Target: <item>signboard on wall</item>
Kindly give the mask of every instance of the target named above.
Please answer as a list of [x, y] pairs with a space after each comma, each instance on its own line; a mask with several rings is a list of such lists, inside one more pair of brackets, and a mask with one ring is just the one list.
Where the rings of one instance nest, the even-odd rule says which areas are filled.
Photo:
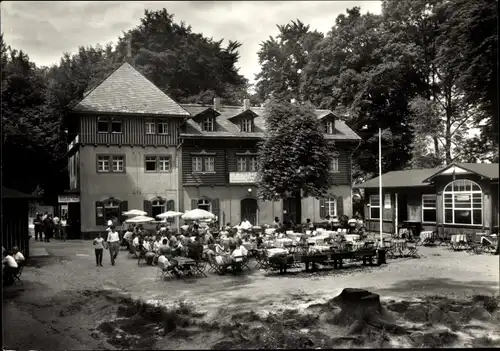
[[250, 183], [255, 183], [257, 178], [257, 172], [230, 172], [229, 175], [229, 183], [243, 184]]
[[384, 199], [384, 209], [390, 209], [391, 207], [391, 198], [390, 194], [385, 194]]
[[59, 195], [58, 198], [58, 203], [79, 203], [80, 201], [79, 195]]

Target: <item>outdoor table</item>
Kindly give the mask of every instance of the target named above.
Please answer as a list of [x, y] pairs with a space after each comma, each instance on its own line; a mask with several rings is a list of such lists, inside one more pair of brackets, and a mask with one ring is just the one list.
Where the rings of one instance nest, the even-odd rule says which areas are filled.
[[453, 243], [456, 243], [467, 242], [467, 236], [462, 234], [451, 235], [451, 240], [449, 240]]
[[314, 237], [311, 237], [307, 239], [308, 244], [312, 244], [319, 245], [324, 244], [325, 239], [330, 237], [327, 235], [322, 234]]
[[270, 235], [274, 234], [276, 230], [276, 228], [268, 228], [266, 229], [265, 230], [265, 234]]
[[293, 243], [292, 239], [288, 238], [279, 238], [281, 239], [277, 239], [274, 241], [274, 245], [277, 247], [283, 247], [285, 243], [286, 244], [291, 244]]
[[420, 234], [420, 242], [424, 244], [432, 244], [434, 241], [436, 237], [433, 231], [422, 231]]
[[353, 243], [352, 241], [352, 246], [353, 250], [359, 250], [364, 248], [365, 246], [365, 242], [363, 241], [354, 241]]
[[406, 248], [406, 240], [404, 239], [393, 239], [392, 242], [391, 247], [395, 256], [404, 256], [404, 251]]
[[360, 235], [354, 234], [345, 234], [344, 236], [346, 240], [347, 241], [351, 241], [351, 242], [355, 241], [359, 241], [360, 239]]
[[267, 256], [270, 257], [274, 256], [275, 255], [284, 254], [288, 253], [288, 251], [282, 248], [271, 248], [267, 249]]

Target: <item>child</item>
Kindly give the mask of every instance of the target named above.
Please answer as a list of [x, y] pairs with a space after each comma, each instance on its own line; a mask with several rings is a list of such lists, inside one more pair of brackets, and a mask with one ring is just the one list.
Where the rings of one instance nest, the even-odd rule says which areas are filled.
[[104, 246], [104, 240], [101, 236], [101, 232], [100, 234], [99, 232], [93, 242], [93, 243], [95, 250], [96, 262], [96, 266], [101, 266], [102, 268], [102, 262]]

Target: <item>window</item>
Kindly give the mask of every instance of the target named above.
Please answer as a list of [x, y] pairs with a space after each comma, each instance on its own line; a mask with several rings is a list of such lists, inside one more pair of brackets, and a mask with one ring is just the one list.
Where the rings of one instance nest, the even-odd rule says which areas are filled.
[[339, 172], [339, 160], [337, 156], [333, 156], [330, 160], [330, 172]]
[[370, 203], [370, 219], [380, 219], [380, 199], [379, 195], [370, 195], [369, 199]]
[[334, 128], [334, 122], [332, 121], [326, 121], [325, 124], [325, 130], [327, 134], [334, 134], [335, 129]]
[[145, 171], [148, 172], [156, 172], [157, 170], [157, 160], [156, 156], [145, 156]]
[[204, 157], [204, 171], [207, 172], [213, 172], [215, 171], [214, 166], [214, 157]]
[[207, 117], [203, 120], [202, 125], [202, 130], [205, 131], [213, 131], [214, 129], [214, 121], [213, 117]]
[[244, 132], [252, 132], [252, 119], [248, 118], [246, 118], [242, 120], [241, 125], [241, 131]]
[[155, 134], [155, 123], [156, 122], [149, 120], [145, 122], [145, 128], [146, 134], [152, 135], [150, 134]]
[[98, 118], [97, 127], [98, 134], [99, 133], [109, 133], [109, 119], [105, 118]]
[[424, 194], [426, 195], [422, 195], [422, 221], [425, 222], [431, 222], [435, 223], [436, 221], [436, 195], [434, 194]]
[[479, 185], [469, 180], [461, 179], [450, 183], [445, 187], [443, 192], [444, 212], [444, 223], [449, 224], [482, 225], [482, 191]]
[[203, 170], [203, 158], [199, 156], [195, 156], [192, 160], [192, 172], [202, 172]]
[[249, 157], [249, 171], [252, 172], [257, 172], [258, 170], [258, 161], [257, 157], [253, 156], [254, 157]]
[[202, 153], [192, 157], [192, 172], [194, 173], [215, 172], [215, 157], [213, 156], [209, 156], [205, 155], [203, 150], [203, 152]]
[[328, 215], [331, 217], [336, 216], [337, 214], [337, 205], [336, 198], [332, 197], [328, 197], [326, 198], [325, 199], [325, 218], [327, 214]]
[[97, 172], [101, 173], [114, 172], [120, 173], [124, 172], [125, 168], [125, 157], [116, 155], [97, 155]]
[[151, 217], [156, 218], [156, 216], [166, 211], [165, 208], [165, 200], [159, 198], [152, 201], [151, 202], [151, 207], [152, 213]]
[[246, 167], [247, 161], [246, 157], [238, 157], [237, 162], [237, 171], [240, 172], [244, 172], [246, 171]]
[[114, 133], [122, 133], [122, 121], [120, 120], [113, 119], [111, 122], [111, 132]]
[[207, 199], [202, 199], [198, 200], [198, 208], [201, 209], [205, 210], [209, 212], [211, 212], [211, 201], [210, 201]]
[[171, 170], [171, 157], [169, 156], [160, 156], [159, 159], [159, 171], [162, 172], [170, 172]]
[[116, 219], [118, 222], [121, 217], [120, 208], [120, 201], [119, 201], [115, 199], [110, 199], [104, 202], [104, 217], [106, 221]]
[[158, 133], [161, 134], [168, 134], [168, 123], [166, 122], [159, 122], [158, 125]]

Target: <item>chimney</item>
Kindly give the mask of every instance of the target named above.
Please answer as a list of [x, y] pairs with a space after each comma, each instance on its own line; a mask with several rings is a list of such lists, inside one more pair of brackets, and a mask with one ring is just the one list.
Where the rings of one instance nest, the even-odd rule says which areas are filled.
[[249, 109], [250, 109], [251, 105], [250, 104], [250, 99], [244, 99], [243, 104], [243, 110], [245, 111]]
[[214, 110], [220, 110], [221, 102], [221, 101], [220, 97], [214, 97], [213, 102], [213, 106]]

